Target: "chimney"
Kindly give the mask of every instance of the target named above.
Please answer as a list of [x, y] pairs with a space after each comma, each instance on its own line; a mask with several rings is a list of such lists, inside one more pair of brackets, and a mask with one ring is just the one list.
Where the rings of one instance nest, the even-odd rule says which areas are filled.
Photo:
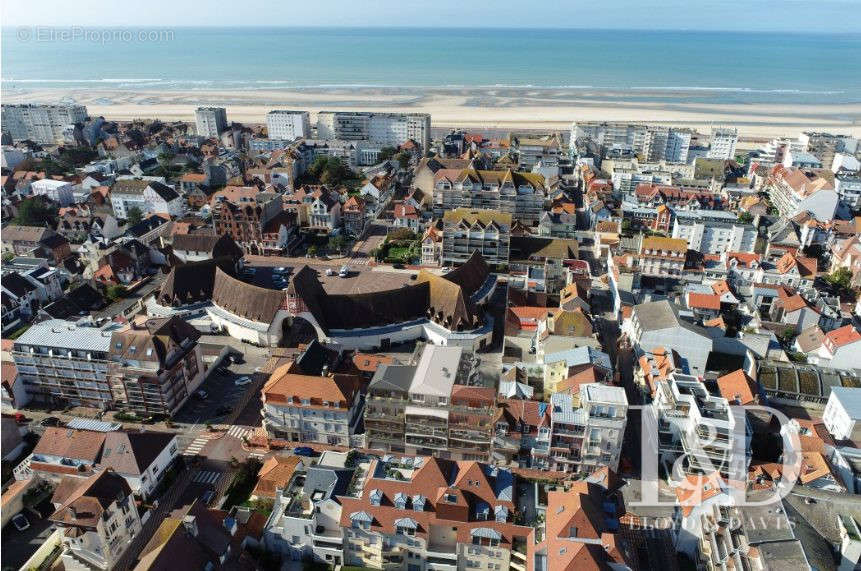
[[198, 537], [198, 529], [196, 520], [196, 516], [192, 515], [186, 515], [183, 519], [183, 525], [188, 533], [194, 537]]

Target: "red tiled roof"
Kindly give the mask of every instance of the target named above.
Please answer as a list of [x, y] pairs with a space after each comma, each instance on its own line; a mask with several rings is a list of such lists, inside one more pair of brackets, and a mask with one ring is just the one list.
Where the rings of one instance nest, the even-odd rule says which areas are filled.
[[861, 334], [855, 329], [853, 325], [849, 324], [829, 332], [824, 336], [837, 348], [861, 340]]
[[691, 308], [716, 310], [720, 310], [720, 298], [718, 295], [697, 293], [688, 293], [688, 307]]
[[719, 391], [722, 397], [726, 398], [731, 404], [747, 405], [753, 403], [756, 399], [756, 383], [741, 369], [718, 378], [717, 381]]

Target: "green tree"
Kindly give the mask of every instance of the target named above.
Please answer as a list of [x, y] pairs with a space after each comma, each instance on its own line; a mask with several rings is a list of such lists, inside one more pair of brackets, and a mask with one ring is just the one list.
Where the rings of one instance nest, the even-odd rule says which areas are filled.
[[825, 275], [823, 279], [836, 288], [843, 290], [849, 290], [851, 286], [852, 272], [848, 268], [842, 267], [829, 274]]
[[329, 239], [328, 246], [330, 250], [336, 250], [341, 253], [346, 244], [346, 238], [342, 235], [337, 235]]
[[752, 223], [754, 218], [752, 214], [749, 212], [742, 212], [738, 217], [738, 221], [744, 224], [748, 224]]
[[312, 257], [316, 257], [316, 256], [318, 252], [318, 247], [315, 245], [310, 245], [307, 249], [307, 254]]
[[411, 156], [408, 152], [403, 151], [399, 153], [393, 157], [398, 161], [401, 168], [406, 169], [409, 165]]
[[51, 226], [55, 225], [58, 212], [56, 207], [47, 203], [40, 198], [33, 197], [25, 199], [18, 205], [18, 213], [15, 220], [17, 224], [28, 226], [43, 226], [47, 225]]
[[128, 210], [127, 222], [132, 226], [137, 224], [142, 221], [143, 216], [141, 210], [137, 207], [133, 207]]
[[112, 285], [107, 288], [106, 293], [106, 297], [112, 302], [122, 298], [126, 296], [127, 290], [126, 286], [120, 285]]
[[407, 228], [400, 227], [390, 230], [388, 236], [388, 240], [413, 240], [417, 238], [414, 232]]
[[398, 150], [394, 147], [383, 147], [380, 152], [378, 157], [379, 161], [384, 161], [389, 159], [395, 156]]

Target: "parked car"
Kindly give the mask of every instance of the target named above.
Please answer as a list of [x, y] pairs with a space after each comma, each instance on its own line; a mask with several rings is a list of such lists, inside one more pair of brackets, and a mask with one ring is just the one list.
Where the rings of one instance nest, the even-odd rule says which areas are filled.
[[349, 266], [345, 265], [340, 268], [338, 275], [342, 278], [345, 278], [349, 276], [350, 271]]
[[47, 427], [55, 427], [60, 426], [61, 422], [59, 418], [51, 416], [49, 416], [40, 421], [40, 426]]
[[241, 364], [245, 362], [243, 355], [239, 353], [233, 353], [230, 358], [233, 364]]
[[208, 398], [208, 394], [205, 390], [201, 389], [196, 392], [196, 394], [199, 398], [204, 400]]
[[238, 378], [235, 380], [235, 386], [242, 386], [252, 383], [251, 379], [247, 376], [243, 376]]
[[297, 447], [292, 451], [295, 455], [311, 457], [315, 455], [315, 453], [313, 449], [309, 447]]
[[216, 493], [212, 490], [206, 490], [201, 496], [202, 501], [204, 505], [208, 505], [212, 500], [215, 494]]
[[333, 268], [327, 268], [325, 273], [326, 273], [327, 276], [334, 276], [336, 272], [335, 271]]
[[30, 527], [29, 521], [26, 516], [20, 513], [12, 517], [12, 522], [15, 527], [18, 531], [24, 531]]
[[19, 413], [15, 413], [14, 418], [17, 424], [25, 424], [29, 421], [23, 413], [17, 412]]

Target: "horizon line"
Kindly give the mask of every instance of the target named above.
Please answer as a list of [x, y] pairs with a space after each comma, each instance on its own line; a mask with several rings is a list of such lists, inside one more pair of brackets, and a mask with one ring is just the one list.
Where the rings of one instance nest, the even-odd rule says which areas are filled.
[[39, 28], [74, 27], [100, 29], [138, 29], [151, 28], [201, 30], [254, 29], [283, 29], [287, 30], [320, 29], [365, 30], [484, 30], [490, 31], [503, 30], [553, 31], [602, 31], [661, 32], [702, 33], [724, 33], [769, 34], [776, 33], [794, 35], [836, 35], [861, 36], [861, 31], [790, 30], [777, 28], [769, 29], [738, 28], [734, 29], [714, 28], [662, 28], [555, 26], [459, 26], [367, 25], [315, 24], [299, 25], [244, 24], [228, 25], [213, 24], [193, 25], [124, 25], [73, 23], [60, 24], [21, 23], [0, 25], [0, 30], [13, 30], [19, 28]]

